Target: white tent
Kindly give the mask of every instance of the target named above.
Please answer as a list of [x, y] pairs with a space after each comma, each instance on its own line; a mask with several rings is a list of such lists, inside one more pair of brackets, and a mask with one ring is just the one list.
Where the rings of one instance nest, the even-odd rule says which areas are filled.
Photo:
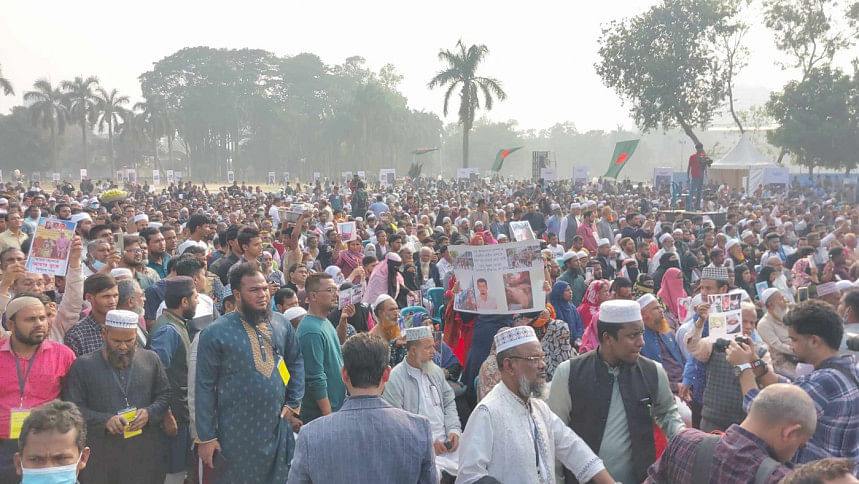
[[769, 166], [775, 164], [772, 160], [758, 150], [745, 134], [743, 134], [733, 148], [720, 159], [714, 162], [708, 170], [708, 178], [712, 179], [731, 186], [741, 186], [745, 178], [749, 176], [749, 170], [753, 168]]

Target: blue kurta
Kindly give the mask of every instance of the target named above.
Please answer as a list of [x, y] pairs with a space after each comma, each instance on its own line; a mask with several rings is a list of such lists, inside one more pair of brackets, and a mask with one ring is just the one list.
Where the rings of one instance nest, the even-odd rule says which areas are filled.
[[[296, 409], [301, 402], [304, 391], [304, 373], [301, 352], [292, 326], [278, 313], [273, 314], [271, 323], [258, 328], [263, 336], [242, 320], [240, 313], [232, 312], [221, 317], [199, 334], [195, 388], [196, 428], [200, 442], [217, 439], [221, 447], [226, 466], [218, 482], [236, 484], [261, 484], [286, 482], [294, 448], [293, 433], [289, 421], [280, 417], [284, 404]], [[276, 366], [279, 355], [283, 356], [290, 374], [288, 385], [284, 385]], [[272, 354], [271, 343], [273, 339], [278, 354]]]

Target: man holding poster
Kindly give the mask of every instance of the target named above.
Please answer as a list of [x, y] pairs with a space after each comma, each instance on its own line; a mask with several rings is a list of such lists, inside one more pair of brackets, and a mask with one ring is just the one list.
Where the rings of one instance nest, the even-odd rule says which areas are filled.
[[71, 243], [74, 237], [76, 222], [63, 220], [39, 218], [26, 264], [26, 270], [30, 272], [64, 277], [68, 266]]

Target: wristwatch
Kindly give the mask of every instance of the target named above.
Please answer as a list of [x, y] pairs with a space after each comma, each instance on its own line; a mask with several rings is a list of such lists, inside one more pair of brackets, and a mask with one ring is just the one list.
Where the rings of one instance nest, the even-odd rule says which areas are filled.
[[756, 359], [751, 365], [751, 366], [753, 370], [757, 370], [759, 368], [763, 368], [763, 372], [759, 375], [756, 375], [756, 377], [760, 377], [768, 372], [768, 368], [765, 362], [761, 359]]
[[734, 366], [734, 373], [735, 377], [739, 377], [743, 371], [754, 368], [752, 367], [754, 366], [750, 363], [742, 363], [742, 364]]

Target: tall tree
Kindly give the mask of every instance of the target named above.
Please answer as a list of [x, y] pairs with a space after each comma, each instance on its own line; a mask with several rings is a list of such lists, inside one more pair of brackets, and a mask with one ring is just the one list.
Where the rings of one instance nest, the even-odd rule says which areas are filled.
[[70, 118], [74, 122], [80, 125], [82, 136], [83, 160], [83, 167], [87, 169], [89, 160], [88, 154], [87, 133], [91, 127], [96, 113], [95, 107], [98, 100], [94, 91], [98, 88], [98, 78], [94, 76], [90, 76], [85, 79], [79, 76], [70, 81], [62, 81], [61, 87], [64, 91], [64, 102], [69, 112]]
[[120, 124], [130, 114], [125, 107], [129, 102], [129, 96], [119, 95], [116, 89], [112, 89], [109, 93], [106, 89], [99, 87], [96, 94], [95, 123], [100, 132], [104, 132], [106, 127], [108, 133], [109, 149], [109, 165], [111, 177], [115, 172], [115, 163], [114, 134], [117, 130]]
[[493, 78], [477, 76], [477, 70], [489, 51], [485, 44], [467, 46], [459, 39], [454, 50], [441, 50], [438, 55], [438, 59], [446, 63], [446, 67], [435, 75], [428, 85], [430, 89], [440, 86], [448, 86], [444, 98], [443, 113], [447, 117], [450, 97], [458, 87], [460, 95], [460, 104], [458, 112], [459, 123], [462, 127], [463, 144], [462, 151], [463, 167], [469, 167], [469, 135], [475, 119], [475, 112], [481, 107], [480, 96], [481, 91], [483, 95], [483, 107], [487, 110], [492, 110], [494, 97], [501, 101], [506, 100], [506, 94], [502, 88], [500, 81]]
[[152, 145], [154, 159], [153, 166], [158, 169], [161, 168], [158, 156], [158, 152], [160, 140], [165, 134], [166, 130], [166, 121], [167, 113], [165, 104], [163, 99], [160, 95], [154, 94], [144, 96], [144, 102], [139, 102], [134, 105], [134, 110], [139, 112], [142, 116], [142, 121], [146, 128], [146, 132]]
[[749, 25], [743, 21], [740, 9], [743, 4], [747, 5], [750, 0], [729, 0], [736, 2], [736, 13], [733, 21], [727, 21], [725, 27], [718, 35], [718, 40], [723, 56], [726, 93], [730, 113], [741, 134], [746, 132], [735, 107], [734, 86], [734, 80], [738, 73], [746, 66], [749, 52], [743, 41], [749, 29]]
[[14, 90], [12, 85], [10, 81], [2, 75], [2, 70], [0, 70], [0, 90], [2, 90], [5, 95], [14, 95]]
[[52, 146], [53, 169], [59, 171], [58, 154], [58, 138], [64, 131], [69, 119], [69, 114], [64, 102], [64, 93], [57, 87], [52, 86], [47, 79], [39, 79], [33, 85], [33, 90], [25, 92], [24, 101], [31, 103], [29, 107], [33, 123], [48, 131], [50, 135]]
[[735, 13], [733, 3], [719, 0], [661, 0], [658, 4], [638, 16], [613, 22], [603, 29], [599, 40], [601, 60], [595, 66], [597, 72], [607, 86], [615, 89], [631, 106], [631, 113], [637, 125], [646, 132], [657, 128], [668, 129], [679, 126], [696, 145], [700, 141], [692, 128], [707, 126], [725, 98], [725, 77], [718, 57], [717, 38], [728, 29], [728, 22]]

